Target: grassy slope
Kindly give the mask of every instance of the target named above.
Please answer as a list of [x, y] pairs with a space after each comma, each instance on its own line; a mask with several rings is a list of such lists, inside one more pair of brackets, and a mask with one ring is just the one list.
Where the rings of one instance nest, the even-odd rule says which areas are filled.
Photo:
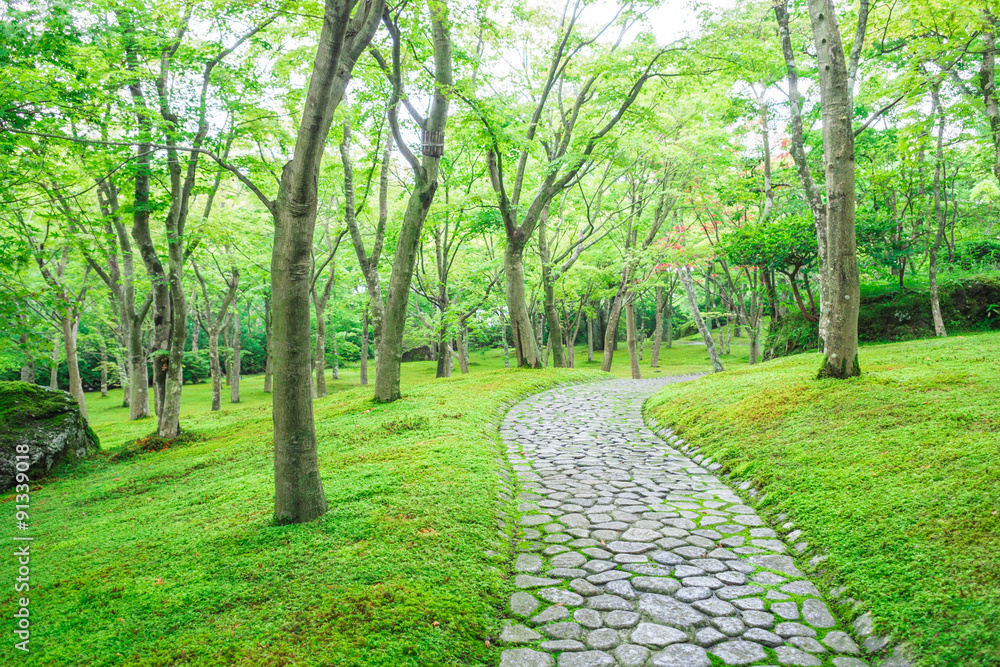
[[944, 667], [1000, 665], [1000, 362], [997, 356], [1000, 334], [982, 335], [863, 347], [861, 354], [863, 376], [846, 381], [814, 380], [820, 355], [802, 355], [663, 389], [646, 406], [663, 423], [674, 424], [682, 436], [713, 455], [740, 478], [751, 480], [766, 493], [765, 511], [787, 513], [808, 540], [828, 553], [828, 586], [845, 585], [875, 613], [884, 632], [915, 643], [924, 656], [923, 664]]
[[[578, 370], [505, 371], [498, 353], [473, 354], [471, 375], [435, 381], [433, 362], [404, 363], [404, 400], [386, 407], [372, 404], [370, 390], [356, 387], [357, 369], [343, 369], [340, 380], [330, 382], [331, 396], [315, 402], [321, 471], [331, 511], [309, 526], [272, 527], [273, 481], [269, 394], [262, 393], [262, 377], [244, 377], [241, 405], [225, 404], [221, 412], [209, 413], [210, 385], [185, 386], [181, 424], [205, 437], [202, 441], [117, 462], [106, 455], [58, 472], [33, 490], [32, 652], [16, 662], [33, 665], [374, 665], [413, 666], [495, 664], [499, 653], [484, 642], [497, 633], [506, 581], [483, 554], [496, 540], [496, 430], [503, 404], [561, 381], [597, 378], [598, 362], [586, 363], [586, 350], [577, 350]], [[112, 455], [128, 440], [149, 434], [153, 421], [129, 422], [118, 391], [105, 398], [88, 395], [91, 423]], [[663, 374], [679, 374], [707, 368], [704, 348], [680, 346], [663, 354]], [[625, 350], [616, 354], [614, 375], [628, 375]], [[14, 560], [0, 559], [2, 581], [12, 581]], [[0, 664], [13, 664], [10, 641], [0, 644]], [[4, 617], [14, 601], [7, 587], [0, 600]], [[13, 514], [13, 495], [2, 498], [5, 513]]]

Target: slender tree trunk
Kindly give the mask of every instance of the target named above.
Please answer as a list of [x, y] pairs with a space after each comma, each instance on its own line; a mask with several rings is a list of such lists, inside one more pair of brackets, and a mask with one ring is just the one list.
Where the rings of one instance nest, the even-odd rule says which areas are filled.
[[501, 319], [501, 339], [504, 364], [505, 368], [510, 368], [510, 359], [509, 350], [507, 342], [507, 324], [505, 319]]
[[336, 327], [332, 326], [332, 355], [333, 359], [332, 364], [332, 372], [331, 376], [333, 380], [339, 380], [339, 351]]
[[672, 286], [667, 294], [665, 318], [666, 338], [666, 348], [668, 349], [672, 348], [673, 340], [673, 326], [672, 322], [673, 312], [673, 297], [674, 291]]
[[548, 326], [548, 346], [546, 350], [544, 364], [548, 366], [548, 352], [550, 348], [553, 356], [553, 366], [562, 368], [566, 366], [562, 345], [563, 332], [556, 308], [554, 293], [555, 280], [552, 275], [549, 250], [546, 237], [546, 224], [548, 216], [548, 206], [541, 213], [538, 225], [538, 244], [541, 262], [543, 297], [543, 307], [545, 319]]
[[587, 334], [588, 362], [594, 362], [594, 321], [592, 315], [588, 314], [586, 317], [587, 319]]
[[79, 324], [79, 316], [63, 316], [62, 321], [62, 332], [69, 377], [69, 390], [76, 400], [80, 408], [82, 416], [86, 419], [88, 415], [78, 363], [77, 342], [77, 335]]
[[449, 343], [450, 333], [447, 320], [449, 303], [445, 294], [440, 294], [438, 303], [439, 313], [436, 344], [437, 354], [436, 378], [442, 378], [451, 377], [452, 373], [452, 362]]
[[692, 317], [705, 344], [712, 364], [713, 373], [722, 372], [724, 369], [717, 352], [713, 337], [707, 327], [698, 307], [697, 298], [694, 289], [691, 271], [689, 268], [680, 268], [680, 278], [686, 293]]
[[21, 333], [19, 336], [19, 343], [25, 357], [25, 361], [20, 368], [19, 380], [23, 382], [35, 383], [35, 376], [34, 359], [26, 350], [28, 339], [28, 333]]
[[663, 312], [664, 302], [662, 285], [655, 286], [655, 312], [654, 310], [655, 325], [651, 349], [651, 360], [650, 367], [657, 368], [658, 364], [660, 348], [663, 335]]
[[146, 360], [146, 352], [142, 339], [142, 323], [137, 316], [132, 322], [127, 333], [127, 350], [129, 370], [129, 420], [136, 420], [149, 417], [149, 372]]
[[219, 337], [220, 333], [217, 326], [210, 326], [208, 335], [210, 368], [212, 387], [212, 394], [211, 411], [219, 411], [221, 407], [222, 373], [219, 355]]
[[860, 280], [856, 250], [855, 213], [855, 164], [851, 93], [843, 45], [832, 0], [808, 0], [809, 11], [817, 54], [823, 128], [824, 157], [826, 177], [826, 260], [822, 267], [825, 291], [829, 298], [820, 307], [829, 312], [825, 346], [825, 357], [819, 372], [820, 377], [845, 378], [859, 375], [858, 346], [858, 320], [860, 300]]
[[52, 390], [58, 390], [58, 377], [59, 355], [59, 350], [61, 345], [60, 334], [57, 333], [53, 339], [53, 349], [50, 364], [50, 375], [49, 388]]
[[362, 312], [362, 329], [360, 349], [359, 372], [359, 381], [361, 386], [367, 386], [368, 382], [368, 348], [369, 326], [370, 317], [369, 315], [370, 307], [367, 303]]
[[630, 363], [632, 379], [641, 379], [641, 375], [638, 355], [637, 342], [637, 334], [635, 304], [635, 294], [633, 293], [627, 297], [627, 303], [625, 307], [626, 315], [626, 325], [627, 347]]
[[628, 281], [627, 272], [623, 277], [620, 284], [618, 292], [613, 299], [604, 338], [604, 347], [601, 370], [606, 372], [610, 372], [617, 343], [618, 328], [626, 294], [626, 288]]
[[230, 403], [240, 403], [241, 357], [241, 323], [239, 310], [234, 307], [233, 314], [233, 330], [232, 353], [230, 365], [231, 371], [230, 394]]
[[468, 328], [464, 320], [459, 322], [458, 335], [458, 349], [460, 369], [460, 373], [464, 375], [469, 373], [468, 345], [467, 340]]
[[326, 361], [325, 356], [326, 334], [325, 309], [325, 304], [321, 304], [315, 300], [316, 328], [315, 357], [313, 363], [315, 371], [315, 397], [325, 397], [327, 393], [325, 374]]
[[946, 214], [942, 206], [943, 137], [945, 128], [945, 117], [939, 100], [940, 84], [936, 82], [931, 86], [932, 100], [932, 116], [938, 112], [938, 129], [933, 186], [933, 196], [935, 212], [936, 228], [934, 240], [929, 249], [928, 273], [931, 305], [933, 322], [936, 336], [944, 338], [947, 334], [941, 310], [937, 274], [938, 255], [944, 238], [947, 223]]
[[265, 311], [265, 327], [266, 351], [264, 385], [263, 391], [266, 393], [272, 393], [273, 362], [272, 339], [272, 318], [271, 301], [270, 297], [265, 297], [264, 301]]
[[106, 398], [108, 393], [108, 373], [107, 368], [108, 360], [107, 345], [102, 332], [98, 331], [101, 370], [100, 375], [100, 392], [102, 398]]

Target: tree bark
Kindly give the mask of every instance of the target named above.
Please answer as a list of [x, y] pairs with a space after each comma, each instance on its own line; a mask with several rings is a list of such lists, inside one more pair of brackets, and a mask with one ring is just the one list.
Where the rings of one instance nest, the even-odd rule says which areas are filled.
[[620, 284], [618, 292], [613, 299], [604, 338], [604, 347], [601, 370], [606, 372], [610, 372], [617, 340], [618, 328], [626, 294], [626, 289], [628, 281], [628, 271], [626, 269]]
[[699, 309], [695, 292], [690, 268], [680, 268], [680, 279], [684, 287], [692, 317], [705, 344], [711, 361], [713, 373], [723, 372], [724, 368], [719, 358], [713, 338], [702, 317]]
[[663, 312], [664, 304], [663, 289], [662, 285], [656, 285], [655, 290], [655, 309], [654, 313], [655, 325], [651, 349], [651, 357], [650, 364], [651, 368], [657, 368], [660, 348], [663, 332]]
[[232, 318], [233, 325], [232, 354], [230, 365], [231, 370], [230, 391], [230, 403], [240, 403], [241, 357], [241, 323], [239, 309], [234, 307]]
[[272, 338], [272, 321], [271, 300], [269, 296], [264, 297], [265, 315], [265, 327], [266, 349], [264, 384], [263, 391], [266, 393], [272, 393], [273, 363]]
[[53, 339], [53, 349], [50, 364], [50, 373], [49, 388], [52, 390], [58, 390], [58, 372], [59, 358], [60, 334], [57, 333]]
[[946, 337], [947, 333], [941, 310], [937, 274], [937, 259], [944, 237], [947, 223], [946, 214], [942, 206], [942, 177], [943, 155], [943, 139], [945, 128], [945, 115], [940, 103], [940, 83], [936, 82], [931, 86], [932, 102], [932, 109], [931, 116], [938, 115], [938, 132], [935, 157], [935, 165], [933, 185], [933, 192], [936, 226], [934, 241], [929, 249], [928, 276], [929, 280], [930, 298], [935, 335], [939, 337]]
[[368, 348], [369, 326], [369, 317], [370, 307], [367, 303], [363, 310], [362, 317], [362, 330], [360, 350], [359, 371], [359, 381], [361, 386], [367, 386], [368, 382]]
[[77, 343], [77, 336], [80, 319], [78, 313], [73, 316], [62, 316], [62, 333], [69, 378], [69, 390], [76, 400], [80, 408], [82, 416], [86, 419], [88, 418], [85, 396], [82, 385], [78, 362]]
[[635, 304], [635, 300], [636, 296], [634, 292], [627, 296], [627, 303], [625, 307], [626, 315], [626, 325], [627, 347], [630, 363], [631, 375], [632, 379], [641, 379], [641, 375], [638, 355], [637, 342], [637, 334]]
[[851, 93], [848, 84], [848, 71], [841, 37], [832, 0], [809, 0], [808, 4], [818, 64], [826, 182], [826, 256], [822, 266], [824, 291], [828, 300], [820, 306], [826, 313], [825, 357], [818, 377], [845, 378], [859, 375], [858, 348], [858, 320], [860, 300], [860, 280], [856, 250], [855, 213], [855, 164]]
[[102, 398], [106, 398], [108, 394], [108, 374], [107, 367], [108, 361], [107, 344], [102, 331], [98, 330], [100, 361], [100, 392]]
[[[543, 295], [543, 307], [549, 334], [548, 341], [553, 357], [553, 366], [559, 368], [566, 366], [562, 345], [563, 332], [556, 308], [554, 294], [555, 280], [552, 275], [549, 249], [546, 238], [546, 226], [548, 215], [548, 205], [539, 216], [538, 231], [538, 244], [541, 263]], [[548, 361], [548, 354], [546, 353], [545, 365]]]
[[504, 252], [505, 289], [508, 314], [516, 359], [516, 367], [541, 368], [542, 362], [526, 300], [523, 261], [523, 243], [512, 243], [508, 242]]
[[592, 314], [587, 314], [586, 318], [587, 320], [587, 334], [588, 362], [594, 362], [594, 322]]

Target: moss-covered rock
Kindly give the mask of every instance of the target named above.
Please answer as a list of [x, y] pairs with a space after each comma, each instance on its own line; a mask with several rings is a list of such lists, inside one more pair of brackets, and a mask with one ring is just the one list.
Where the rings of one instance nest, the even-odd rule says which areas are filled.
[[[36, 479], [46, 474], [57, 464], [65, 459], [84, 458], [99, 449], [99, 438], [88, 425], [73, 397], [67, 392], [50, 390], [31, 383], [14, 381], [0, 383], [0, 491], [5, 491], [14, 485], [17, 472], [27, 472], [29, 479]], [[29, 467], [24, 470], [25, 462]]]

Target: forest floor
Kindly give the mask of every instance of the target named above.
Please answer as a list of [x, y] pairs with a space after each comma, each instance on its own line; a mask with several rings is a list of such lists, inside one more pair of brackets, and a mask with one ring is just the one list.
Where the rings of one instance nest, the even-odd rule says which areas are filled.
[[740, 480], [748, 480], [766, 496], [757, 509], [775, 524], [792, 521], [801, 538], [825, 553], [823, 590], [847, 587], [844, 596], [862, 601], [840, 607], [848, 620], [869, 609], [876, 619], [876, 631], [913, 644], [922, 656], [921, 665], [940, 667], [995, 667], [1000, 664], [1000, 382], [1000, 334], [992, 333], [862, 347], [860, 359], [863, 375], [846, 381], [815, 380], [820, 355], [804, 354], [664, 388], [647, 403], [647, 412], [721, 463]]
[[[94, 665], [267, 665], [408, 666], [496, 664], [500, 651], [490, 645], [500, 631], [507, 583], [483, 552], [496, 538], [496, 457], [501, 450], [498, 426], [509, 404], [558, 383], [606, 378], [580, 348], [576, 370], [505, 371], [500, 352], [473, 352], [470, 375], [435, 381], [433, 362], [403, 363], [403, 400], [387, 406], [373, 404], [370, 388], [357, 387], [358, 368], [342, 368], [339, 381], [327, 380], [330, 395], [315, 402], [321, 473], [331, 511], [309, 525], [274, 527], [270, 395], [263, 392], [261, 375], [242, 378], [242, 403], [230, 404], [225, 386], [222, 411], [210, 412], [210, 382], [183, 387], [182, 426], [195, 437], [169, 449], [138, 454], [126, 442], [150, 435], [153, 419], [129, 423], [119, 392], [87, 395], [91, 424], [101, 437], [103, 454], [44, 479], [32, 491], [32, 651], [16, 664], [84, 667]], [[706, 370], [707, 352], [682, 346], [663, 352], [661, 374], [677, 374]], [[621, 349], [615, 357], [614, 375], [628, 375], [627, 355]], [[0, 664], [13, 664], [13, 641], [0, 645]], [[12, 608], [15, 595], [11, 588], [0, 596], [0, 614]], [[13, 581], [15, 559], [0, 562], [0, 572]], [[1, 499], [13, 511], [13, 494]]]

